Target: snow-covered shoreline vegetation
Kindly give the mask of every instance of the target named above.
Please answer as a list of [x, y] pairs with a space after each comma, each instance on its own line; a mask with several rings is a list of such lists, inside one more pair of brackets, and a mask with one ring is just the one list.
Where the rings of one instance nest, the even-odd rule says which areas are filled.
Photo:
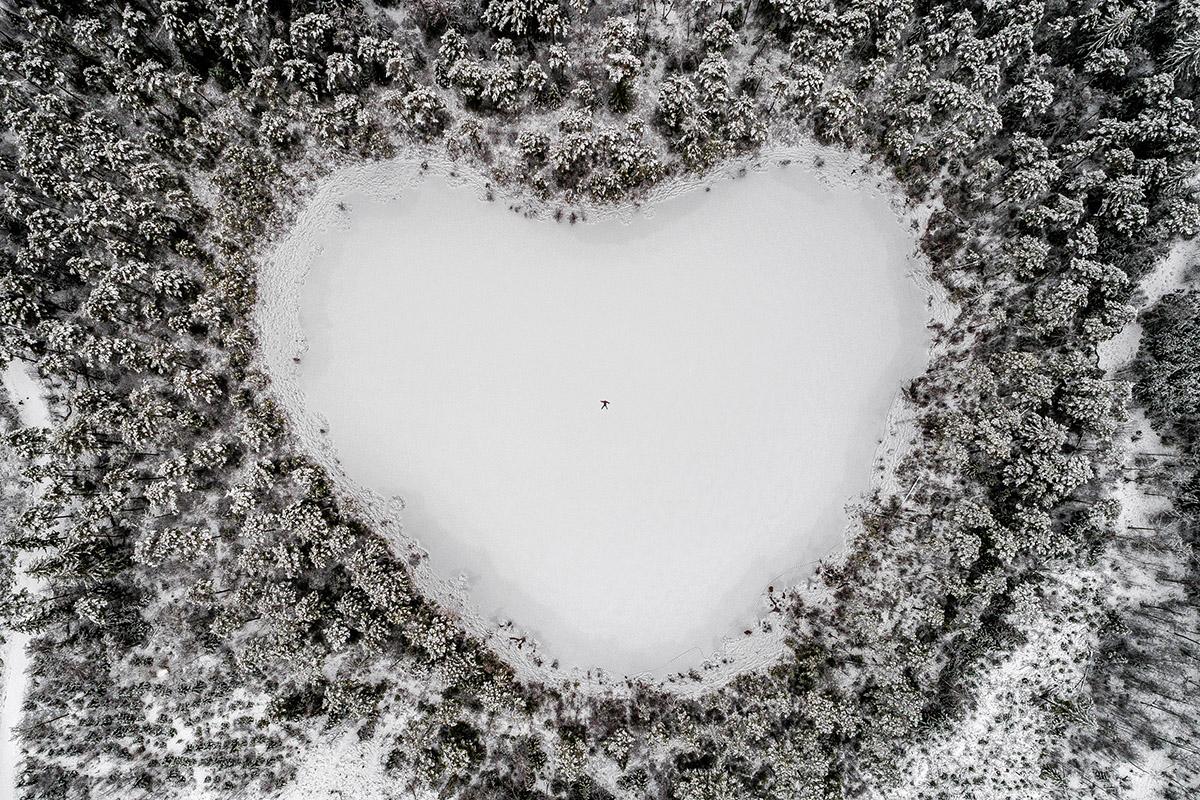
[[[3, 692], [0, 707], [0, 792], [15, 797], [21, 765], [21, 743], [17, 732], [28, 681], [28, 648], [31, 634], [27, 630], [13, 629], [5, 631], [2, 656]], [[45, 427], [53, 424], [50, 411], [28, 366], [19, 360], [11, 360], [0, 375], [0, 424], [8, 434], [23, 427]], [[15, 517], [26, 507], [37, 487], [21, 480], [18, 474], [20, 462], [8, 449], [7, 443], [0, 443], [0, 480], [3, 484], [0, 506], [0, 524], [7, 531], [17, 524]], [[37, 594], [41, 588], [12, 551], [6, 551], [4, 564], [5, 598], [16, 597], [23, 593]]]
[[[395, 788], [465, 797], [841, 798], [883, 793], [914, 744], [951, 730], [977, 708], [979, 677], [1038, 632], [1071, 622], [1108, 645], [1126, 619], [1058, 601], [1061, 576], [1096, 562], [1122, 532], [1111, 490], [1127, 387], [1096, 366], [1096, 347], [1132, 319], [1131, 293], [1176, 236], [1197, 233], [1195, 91], [1200, 7], [1193, 2], [803, 2], [596, 4], [542, 0], [418, 0], [393, 6], [149, 0], [102, 6], [33, 3], [3, 12], [4, 246], [0, 253], [0, 351], [33, 362], [69, 414], [52, 428], [24, 428], [8, 438], [31, 478], [49, 484], [5, 539], [7, 549], [39, 554], [33, 568], [52, 591], [10, 604], [8, 618], [37, 633], [24, 734], [26, 791], [33, 797], [173, 796], [200, 784], [220, 796], [284, 787], [320, 724], [352, 728], [373, 747]], [[939, 330], [929, 371], [905, 390], [922, 435], [898, 471], [902, 488], [863, 504], [861, 532], [810, 589], [775, 598], [789, 650], [767, 669], [743, 672], [710, 693], [684, 697], [638, 681], [603, 695], [517, 680], [511, 667], [411, 584], [408, 566], [331, 493], [328, 479], [295, 445], [254, 362], [255, 258], [281, 230], [311, 180], [342, 160], [386, 157], [415, 140], [483, 170], [495, 184], [529, 191], [553, 208], [632, 200], [663, 179], [806, 136], [856, 149], [892, 171], [912, 202], [932, 209], [921, 240], [933, 270], [962, 312]], [[1198, 781], [1194, 749], [1143, 725], [1110, 725], [1112, 688], [1138, 676], [1122, 648], [1072, 650], [1089, 681], [1060, 683], [1039, 697], [1058, 736], [1032, 741], [1020, 785], [985, 785], [951, 759], [928, 796], [1121, 796], [1112, 770], [1132, 767], [1151, 740], [1167, 797], [1187, 797]], [[1167, 612], [1155, 622], [1167, 636], [1195, 637], [1184, 616]], [[1190, 540], [1156, 542], [1160, 558], [1190, 561]], [[1185, 707], [1197, 684], [1188, 676], [1177, 689]], [[1192, 725], [1190, 713], [1168, 706], [1180, 726]]]

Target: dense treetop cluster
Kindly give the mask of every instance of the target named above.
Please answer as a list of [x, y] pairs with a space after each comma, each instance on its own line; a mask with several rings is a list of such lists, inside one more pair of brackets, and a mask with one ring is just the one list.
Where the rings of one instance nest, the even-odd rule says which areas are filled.
[[1138, 371], [1137, 393], [1157, 427], [1180, 439], [1186, 451], [1191, 452], [1200, 439], [1200, 294], [1193, 289], [1168, 295], [1145, 314], [1142, 321], [1146, 331]]
[[[321, 723], [384, 742], [396, 787], [473, 798], [644, 797], [685, 800], [850, 798], [887, 783], [914, 739], [930, 740], [971, 709], [976, 676], [1022, 641], [1021, 619], [1058, 624], [1048, 598], [1062, 574], [1097, 561], [1117, 534], [1107, 486], [1127, 391], [1096, 366], [1096, 347], [1134, 318], [1133, 287], [1174, 238], [1198, 233], [1196, 94], [1200, 65], [1200, 3], [1195, 0], [730, 0], [687, 3], [536, 0], [271, 1], [261, 0], [131, 0], [127, 2], [30, 2], [0, 11], [0, 359], [26, 362], [53, 388], [55, 425], [24, 429], [6, 415], [5, 454], [22, 465], [24, 506], [2, 522], [8, 626], [38, 634], [23, 738], [25, 791], [31, 798], [171, 797], [198, 782], [224, 796], [283, 787]], [[348, 510], [321, 469], [299, 449], [255, 359], [255, 261], [318, 176], [344, 161], [439, 151], [550, 208], [631, 200], [660, 181], [803, 136], [858, 150], [893, 175], [911, 202], [935, 208], [920, 245], [962, 314], [939, 333], [928, 371], [906, 390], [921, 425], [920, 443], [901, 471], [908, 494], [868, 498], [847, 557], [823, 567], [814, 586], [773, 593], [774, 621], [790, 634], [780, 661], [693, 698], [635, 679], [602, 692], [527, 678], [424, 593], [386, 541]], [[1197, 789], [1196, 750], [1120, 718], [1114, 656], [1131, 648], [1121, 621], [1098, 610], [1083, 620], [1101, 643], [1086, 666], [1097, 679], [1047, 694], [1062, 743], [1098, 720], [1109, 734], [1034, 752], [1039, 784], [1011, 786], [1012, 796], [1110, 797], [1111, 770], [1151, 736], [1166, 751], [1176, 797]], [[1194, 437], [1194, 364], [1195, 300], [1177, 300], [1155, 312], [1143, 387], [1151, 413]], [[32, 594], [9, 574], [18, 557], [47, 590]], [[970, 780], [947, 775], [940, 796], [968, 797]]]

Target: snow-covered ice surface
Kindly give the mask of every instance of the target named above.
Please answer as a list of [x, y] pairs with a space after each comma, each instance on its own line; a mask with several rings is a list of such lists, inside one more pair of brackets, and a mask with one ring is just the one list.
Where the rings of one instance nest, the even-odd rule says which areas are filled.
[[730, 169], [725, 177], [669, 187], [641, 209], [589, 214], [610, 219], [587, 225], [527, 218], [481, 200], [478, 182], [450, 179], [444, 166], [424, 175], [411, 159], [349, 168], [326, 180], [262, 270], [259, 318], [266, 364], [301, 435], [329, 465], [340, 462], [344, 486], [380, 525], [399, 519], [408, 541], [417, 541], [467, 616], [512, 621], [564, 664], [655, 676], [687, 669], [717, 651], [722, 640], [754, 626], [764, 589], [773, 581], [792, 583], [842, 544], [845, 503], [869, 487], [870, 468], [898, 387], [925, 368], [927, 313], [911, 236], [885, 201], [860, 185], [849, 156], [830, 150], [823, 170], [812, 170], [810, 151], [789, 168]]
[[[0, 798], [13, 798], [17, 796], [15, 783], [20, 761], [20, 748], [14, 737], [14, 728], [20, 721], [27, 680], [27, 647], [30, 638], [29, 634], [7, 631], [3, 648], [3, 698], [0, 702]], [[14, 360], [9, 362], [0, 376], [4, 391], [17, 411], [20, 423], [25, 426], [49, 427], [51, 423], [49, 407], [37, 382], [24, 362]], [[15, 578], [20, 585], [33, 589], [31, 579], [23, 573], [18, 565]]]

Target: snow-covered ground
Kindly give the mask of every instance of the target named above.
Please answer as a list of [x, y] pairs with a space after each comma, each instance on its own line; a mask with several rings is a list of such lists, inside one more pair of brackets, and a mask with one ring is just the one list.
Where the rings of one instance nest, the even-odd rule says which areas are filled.
[[411, 165], [383, 165], [321, 193], [278, 251], [289, 280], [302, 283], [300, 330], [267, 324], [267, 351], [297, 356], [289, 410], [328, 435], [325, 444], [354, 483], [405, 502], [391, 507], [443, 577], [464, 576], [474, 608], [486, 618], [513, 620], [565, 664], [658, 675], [696, 666], [726, 637], [752, 625], [765, 587], [773, 581], [795, 582], [805, 568], [840, 546], [846, 522], [843, 505], [869, 486], [871, 463], [897, 389], [925, 366], [925, 294], [910, 277], [913, 240], [886, 202], [857, 186], [830, 185], [799, 164], [715, 182], [649, 205], [649, 211], [587, 225], [527, 219], [478, 199], [479, 186], [449, 184], [441, 174], [413, 183]]
[[[20, 761], [20, 749], [14, 738], [14, 729], [20, 720], [27, 678], [27, 646], [30, 638], [28, 634], [8, 630], [3, 647], [3, 698], [0, 702], [0, 798], [15, 798], [17, 794], [15, 782]], [[21, 424], [25, 426], [49, 427], [51, 423], [49, 408], [37, 382], [24, 362], [14, 360], [8, 364], [0, 375], [4, 391], [15, 407]], [[21, 571], [19, 563], [15, 578], [20, 585], [32, 588], [29, 578]]]

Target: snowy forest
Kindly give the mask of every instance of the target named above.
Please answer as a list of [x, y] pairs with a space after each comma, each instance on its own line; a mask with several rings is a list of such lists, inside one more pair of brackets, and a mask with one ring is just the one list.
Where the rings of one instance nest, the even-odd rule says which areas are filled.
[[[36, 378], [46, 414], [9, 391], [0, 396], [0, 620], [6, 640], [27, 641], [26, 683], [15, 725], [13, 798], [371, 798], [749, 800], [849, 800], [853, 798], [1188, 798], [1200, 795], [1200, 294], [1197, 282], [1200, 50], [1200, 0], [110, 0], [0, 4], [0, 367]], [[535, 213], [568, 220], [639, 199], [658, 186], [779, 145], [810, 140], [857, 153], [896, 184], [899, 203], [926, 210], [919, 248], [958, 316], [935, 330], [928, 369], [902, 390], [918, 424], [917, 443], [897, 469], [901, 490], [862, 501], [848, 546], [804, 585], [771, 587], [764, 618], [786, 635], [784, 653], [768, 665], [712, 681], [697, 670], [674, 681], [549, 679], [523, 668], [505, 631], [481, 638], [412, 577], [416, 565], [357, 512], [298, 441], [262, 367], [253, 317], [258, 259], [287, 228], [318, 181], [340, 165], [404, 157], [448, 158]], [[347, 776], [336, 788], [311, 788], [312, 775], [330, 769], [330, 748]]]

